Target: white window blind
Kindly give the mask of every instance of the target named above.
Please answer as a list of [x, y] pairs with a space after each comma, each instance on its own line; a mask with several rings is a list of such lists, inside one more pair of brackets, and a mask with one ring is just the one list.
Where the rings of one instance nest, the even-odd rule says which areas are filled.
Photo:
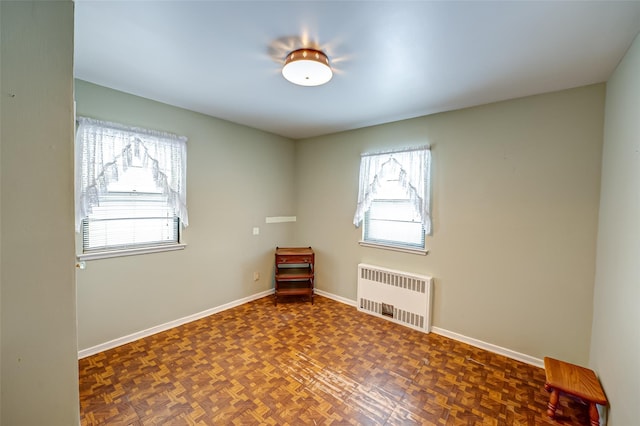
[[107, 193], [100, 195], [100, 202], [83, 222], [83, 245], [84, 251], [117, 249], [124, 249], [148, 245], [179, 243], [179, 220], [167, 202], [167, 196], [163, 194], [156, 188], [148, 170], [141, 168], [130, 167], [121, 177], [119, 181], [109, 185]]

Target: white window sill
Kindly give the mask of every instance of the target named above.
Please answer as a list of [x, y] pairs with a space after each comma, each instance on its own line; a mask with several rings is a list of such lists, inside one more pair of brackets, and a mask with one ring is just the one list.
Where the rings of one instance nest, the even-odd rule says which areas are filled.
[[173, 244], [169, 245], [153, 246], [136, 248], [117, 250], [86, 253], [77, 255], [78, 261], [84, 261], [129, 256], [153, 253], [181, 250], [186, 249], [186, 244]]
[[430, 251], [426, 249], [413, 249], [402, 247], [373, 243], [365, 241], [359, 241], [359, 245], [363, 247], [367, 247], [374, 248], [396, 251], [420, 255], [427, 255]]

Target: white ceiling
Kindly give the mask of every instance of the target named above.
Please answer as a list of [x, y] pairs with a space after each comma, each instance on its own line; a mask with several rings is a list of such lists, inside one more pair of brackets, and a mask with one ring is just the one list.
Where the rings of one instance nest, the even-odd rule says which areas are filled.
[[[640, 1], [537, 1], [467, 1], [101, 1], [75, 0], [75, 76], [83, 80], [296, 139], [320, 135], [518, 97], [606, 81], [640, 30]], [[281, 74], [281, 65], [288, 51], [311, 46], [327, 52], [335, 72], [332, 81], [321, 87], [300, 87], [285, 81]]]

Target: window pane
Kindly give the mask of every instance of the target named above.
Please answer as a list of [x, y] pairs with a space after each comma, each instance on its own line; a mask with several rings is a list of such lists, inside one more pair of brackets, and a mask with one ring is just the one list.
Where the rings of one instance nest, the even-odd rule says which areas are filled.
[[368, 239], [370, 240], [391, 242], [400, 245], [404, 244], [414, 246], [423, 247], [424, 235], [421, 222], [407, 222], [389, 221], [370, 219], [368, 222]]
[[413, 204], [407, 197], [404, 190], [397, 181], [389, 181], [384, 183], [376, 195], [369, 210], [365, 215], [364, 226], [364, 241], [402, 246], [410, 248], [424, 248], [424, 228], [416, 211]]
[[381, 200], [377, 199], [372, 202], [369, 212], [368, 212], [371, 218], [391, 220], [411, 221], [420, 222], [419, 216], [416, 213], [414, 207], [409, 200], [405, 199], [401, 200]]

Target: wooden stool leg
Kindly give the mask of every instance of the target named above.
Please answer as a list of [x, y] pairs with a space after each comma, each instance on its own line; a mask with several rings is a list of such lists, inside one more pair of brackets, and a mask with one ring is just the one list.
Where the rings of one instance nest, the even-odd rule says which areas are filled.
[[557, 406], [559, 398], [559, 391], [556, 389], [551, 389], [550, 399], [548, 405], [547, 415], [551, 418], [555, 417], [555, 413]]
[[591, 424], [591, 426], [599, 426], [600, 424], [598, 411], [595, 403], [591, 402], [589, 405], [589, 413]]

